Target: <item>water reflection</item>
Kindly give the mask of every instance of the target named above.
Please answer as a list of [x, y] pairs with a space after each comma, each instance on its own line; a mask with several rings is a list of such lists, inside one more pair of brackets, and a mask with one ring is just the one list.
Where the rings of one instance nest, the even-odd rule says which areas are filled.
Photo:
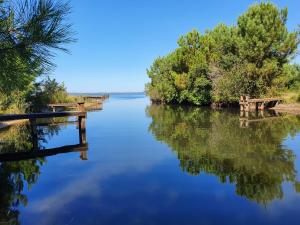
[[282, 199], [284, 194], [282, 186], [284, 182], [292, 182], [296, 190], [299, 190], [299, 185], [296, 180], [296, 174], [294, 162], [296, 157], [293, 152], [282, 145], [283, 140], [289, 135], [295, 135], [300, 129], [300, 117], [290, 116], [284, 116], [271, 120], [264, 120], [257, 123], [252, 123], [245, 129], [240, 126], [239, 116], [237, 112], [223, 111], [214, 111], [190, 107], [178, 107], [158, 105], [150, 105], [146, 110], [148, 116], [153, 119], [148, 129], [155, 135], [156, 139], [169, 145], [171, 149], [175, 152], [180, 162], [180, 169], [193, 175], [199, 175], [201, 172], [217, 176], [222, 183], [231, 183], [235, 185], [237, 194], [264, 205], [275, 199]]
[[87, 145], [85, 137], [85, 133], [80, 132], [81, 130], [79, 125], [79, 144], [64, 146], [50, 149], [46, 149], [45, 146], [52, 137], [58, 134], [62, 126], [69, 124], [64, 118], [56, 118], [54, 119], [45, 121], [42, 120], [34, 126], [30, 125], [20, 125], [12, 126], [1, 131], [0, 134], [0, 224], [20, 224], [19, 217], [19, 206], [26, 206], [28, 203], [27, 195], [23, 194], [25, 186], [29, 189], [37, 182], [39, 177], [41, 168], [46, 162], [46, 156], [76, 151], [80, 151], [80, 158], [83, 160], [87, 160]]
[[260, 111], [254, 110], [256, 111], [240, 111], [240, 127], [248, 127], [250, 123], [262, 122], [265, 120], [279, 119], [276, 117], [280, 117], [284, 115], [283, 113], [278, 112], [274, 110], [258, 110]]

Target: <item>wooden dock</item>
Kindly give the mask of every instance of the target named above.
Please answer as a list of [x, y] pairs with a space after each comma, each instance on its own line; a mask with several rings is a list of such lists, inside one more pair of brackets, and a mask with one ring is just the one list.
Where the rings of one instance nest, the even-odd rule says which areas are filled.
[[71, 103], [63, 103], [49, 104], [47, 105], [51, 110], [53, 112], [59, 111], [59, 109], [65, 110], [67, 109], [74, 108], [78, 110], [79, 111], [88, 111], [92, 110], [93, 111], [97, 110], [101, 110], [103, 109], [102, 100], [100, 101], [85, 102]]
[[79, 102], [75, 103], [62, 103], [50, 104], [46, 105], [53, 111], [51, 112], [56, 112], [58, 108], [64, 108], [62, 109], [71, 108], [75, 108], [79, 111], [85, 111], [85, 103], [83, 102]]
[[92, 100], [99, 101], [103, 101], [109, 98], [109, 95], [104, 95], [100, 96], [80, 96], [85, 100]]
[[267, 108], [271, 108], [278, 105], [282, 100], [283, 99], [277, 98], [268, 98], [254, 99], [250, 99], [250, 97], [248, 96], [242, 96], [241, 95], [239, 103], [241, 112], [242, 111], [248, 111], [248, 112], [252, 110], [264, 110]]
[[29, 121], [31, 129], [31, 134], [33, 142], [33, 149], [34, 151], [38, 149], [38, 138], [37, 125], [38, 127], [37, 119], [49, 118], [62, 117], [76, 117], [78, 118], [79, 142], [81, 144], [86, 144], [86, 123], [87, 113], [83, 111], [71, 111], [69, 112], [56, 112], [40, 113], [18, 114], [10, 114], [0, 115], [0, 122], [3, 121], [23, 120], [26, 119]]
[[103, 106], [103, 101], [110, 97], [108, 96], [110, 95], [104, 95], [100, 96], [79, 96], [85, 101], [74, 103], [63, 103], [47, 104], [48, 108], [50, 108], [52, 112], [55, 112], [61, 109], [65, 110], [69, 108], [75, 108], [79, 111], [91, 110], [93, 111], [98, 110], [102, 110]]
[[44, 118], [64, 117], [70, 117], [74, 116], [80, 118], [86, 118], [87, 113], [82, 111], [70, 111], [68, 112], [56, 112], [38, 113], [20, 114], [6, 114], [0, 115], [0, 122], [3, 121], [20, 120], [24, 119], [33, 120]]

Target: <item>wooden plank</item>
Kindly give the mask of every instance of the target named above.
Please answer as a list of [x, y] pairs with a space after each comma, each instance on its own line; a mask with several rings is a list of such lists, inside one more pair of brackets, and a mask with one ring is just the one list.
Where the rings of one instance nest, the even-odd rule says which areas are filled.
[[95, 99], [104, 100], [108, 98], [110, 96], [106, 95], [102, 95], [104, 96], [82, 96], [84, 100], [85, 99]]
[[270, 102], [279, 102], [283, 100], [281, 99], [251, 99], [247, 101], [240, 101], [239, 104], [241, 105], [251, 103], [255, 103]]
[[49, 104], [46, 106], [51, 107], [77, 107], [79, 105], [84, 105], [84, 102], [78, 102], [76, 103], [61, 103]]
[[258, 102], [269, 102], [282, 101], [282, 99], [278, 98], [263, 98], [261, 99], [250, 99], [247, 101], [253, 103]]
[[39, 113], [21, 114], [8, 114], [0, 115], [0, 121], [21, 120], [19, 119], [35, 119], [44, 118], [63, 117], [77, 116], [80, 117], [86, 117], [86, 112], [78, 111], [71, 111], [69, 112], [55, 112]]
[[104, 98], [104, 96], [83, 96], [83, 98], [87, 98], [100, 99]]
[[77, 144], [75, 145], [69, 145], [56, 148], [41, 150], [37, 150], [24, 152], [20, 152], [6, 153], [0, 154], [0, 162], [11, 161], [16, 161], [32, 159], [43, 157], [52, 156], [58, 154], [73, 152], [82, 151], [87, 151], [88, 149], [88, 144]]
[[59, 103], [55, 104], [49, 104], [46, 106], [51, 107], [77, 107], [77, 103]]

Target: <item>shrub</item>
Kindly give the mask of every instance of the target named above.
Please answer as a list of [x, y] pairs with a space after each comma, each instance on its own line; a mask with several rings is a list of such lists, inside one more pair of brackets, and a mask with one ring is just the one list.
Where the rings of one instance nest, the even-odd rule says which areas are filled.
[[0, 92], [0, 113], [12, 114], [13, 113], [23, 113], [25, 112], [27, 107], [28, 107], [28, 104], [26, 104], [24, 96], [24, 93], [17, 91], [13, 91], [15, 92], [10, 93], [10, 95], [6, 95], [6, 94]]
[[72, 102], [73, 100], [68, 94], [66, 90], [66, 88], [62, 82], [62, 84], [58, 83], [55, 79], [51, 79], [48, 77], [47, 79], [39, 83], [35, 83], [33, 88], [29, 93], [27, 97], [27, 101], [31, 103], [30, 104], [29, 111], [37, 112], [42, 110], [46, 108], [47, 104], [56, 103], [63, 103]]

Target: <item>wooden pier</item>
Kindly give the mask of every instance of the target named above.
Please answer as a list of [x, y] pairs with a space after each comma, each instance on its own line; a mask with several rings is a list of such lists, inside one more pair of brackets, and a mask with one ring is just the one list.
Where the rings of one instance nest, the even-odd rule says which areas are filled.
[[70, 111], [68, 112], [56, 112], [38, 113], [19, 114], [6, 114], [0, 115], [0, 122], [5, 121], [18, 120], [27, 119], [31, 121], [42, 118], [46, 118], [63, 117], [69, 117], [74, 116], [80, 118], [78, 119], [86, 118], [87, 113], [83, 111]]
[[[38, 122], [37, 124], [37, 119], [51, 118], [62, 117], [76, 117], [78, 118], [77, 123], [78, 121], [79, 139], [79, 144], [81, 145], [85, 145], [87, 144], [86, 137], [86, 123], [87, 113], [83, 111], [71, 111], [69, 112], [58, 112], [40, 113], [18, 114], [10, 114], [0, 115], [0, 122], [4, 121], [23, 120], [25, 119], [29, 121], [31, 130], [31, 134], [33, 142], [33, 147], [32, 151], [35, 153], [29, 153], [28, 157], [32, 157], [35, 155], [44, 154], [39, 152], [38, 151], [38, 135], [37, 126], [39, 126]], [[48, 152], [49, 154], [53, 154], [53, 150]], [[65, 151], [62, 149], [57, 149], [60, 151]], [[7, 157], [0, 154], [0, 160], [2, 156]], [[47, 155], [47, 152], [43, 153]], [[8, 158], [11, 156], [7, 156]], [[74, 146], [77, 147], [79, 146]], [[15, 153], [18, 154], [20, 153]]]
[[85, 110], [84, 105], [86, 103], [82, 102], [77, 102], [79, 103], [62, 103], [50, 104], [46, 105], [51, 109], [52, 109], [53, 112], [56, 112], [57, 110], [57, 108], [75, 108], [79, 111], [83, 111]]
[[85, 100], [90, 100], [103, 101], [109, 98], [109, 95], [103, 95], [101, 96], [80, 96]]
[[[20, 121], [22, 120], [30, 124], [31, 131], [32, 143], [33, 147], [31, 151], [23, 152], [17, 152], [0, 154], [0, 162], [5, 161], [11, 161], [41, 157], [64, 153], [76, 151], [80, 151], [80, 157], [83, 161], [87, 159], [87, 151], [86, 128], [86, 122], [87, 114], [86, 109], [97, 110], [102, 109], [102, 104], [105, 99], [110, 96], [106, 95], [104, 96], [84, 96], [84, 100], [90, 100], [85, 102], [69, 103], [65, 103], [49, 104], [48, 107], [52, 109], [52, 112], [35, 113], [23, 114], [6, 114], [0, 115], [0, 123], [3, 122]], [[42, 126], [54, 124], [52, 120], [50, 123], [38, 121], [36, 120], [41, 119], [46, 119], [55, 118], [57, 117], [76, 117], [79, 119], [76, 121], [72, 121], [72, 123], [78, 123], [79, 137], [79, 144], [60, 147], [51, 149], [47, 149], [39, 150], [39, 140], [37, 126]], [[58, 112], [58, 108], [66, 109], [70, 108], [74, 108], [79, 111], [62, 111]], [[64, 124], [69, 122], [63, 122]]]
[[84, 100], [84, 102], [70, 103], [60, 103], [50, 104], [46, 105], [51, 109], [52, 112], [60, 111], [58, 110], [61, 109], [65, 110], [71, 108], [75, 108], [79, 111], [86, 111], [84, 110], [91, 111], [102, 110], [103, 108], [103, 101], [107, 98], [109, 97], [105, 96], [82, 96], [82, 97]]
[[268, 98], [254, 99], [250, 99], [250, 97], [248, 96], [242, 96], [241, 95], [239, 105], [240, 103], [240, 110], [243, 111], [248, 111], [248, 112], [252, 110], [265, 110], [266, 108], [270, 108], [278, 105], [282, 100], [283, 99], [277, 98]]

